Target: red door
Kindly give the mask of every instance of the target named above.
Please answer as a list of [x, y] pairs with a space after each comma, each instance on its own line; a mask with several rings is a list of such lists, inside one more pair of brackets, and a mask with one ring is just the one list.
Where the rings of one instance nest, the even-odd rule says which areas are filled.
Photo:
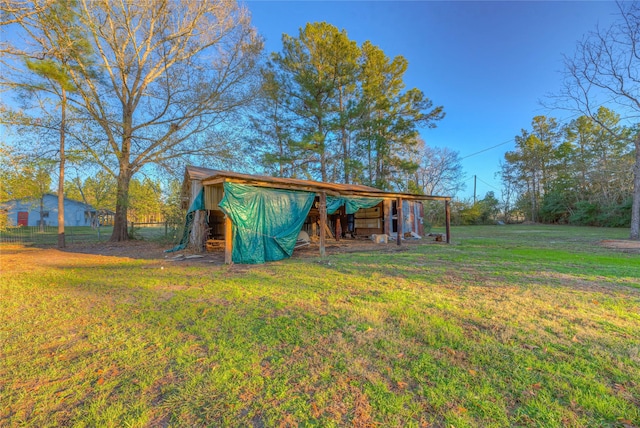
[[28, 226], [28, 212], [18, 212], [18, 226]]

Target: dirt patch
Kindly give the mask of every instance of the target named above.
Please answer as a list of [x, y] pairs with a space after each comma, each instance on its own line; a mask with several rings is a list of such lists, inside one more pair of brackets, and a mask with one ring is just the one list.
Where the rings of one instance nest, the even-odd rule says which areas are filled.
[[600, 241], [600, 245], [606, 248], [614, 249], [629, 253], [636, 253], [640, 254], [640, 241], [626, 240], [604, 240]]
[[[435, 243], [432, 238], [403, 240], [401, 246], [398, 246], [395, 240], [390, 241], [386, 244], [378, 244], [368, 239], [343, 239], [339, 241], [332, 239], [327, 239], [325, 246], [327, 255], [335, 254], [361, 252], [390, 252], [405, 251], [413, 246], [430, 243], [437, 244], [442, 244], [442, 242]], [[294, 251], [293, 258], [300, 257], [300, 258], [315, 257], [319, 256], [319, 243], [316, 241], [307, 246], [299, 248]]]
[[[0, 247], [0, 253], [3, 257], [5, 263], [17, 264], [20, 259], [24, 260], [25, 256], [31, 252], [37, 253], [39, 257], [45, 256], [46, 264], [68, 265], [90, 263], [91, 256], [111, 258], [113, 260], [119, 258], [146, 260], [163, 264], [198, 265], [205, 263], [222, 265], [224, 261], [224, 251], [216, 251], [197, 254], [187, 250], [170, 253], [165, 252], [172, 245], [162, 245], [157, 243], [142, 241], [70, 244], [64, 249], [28, 247], [13, 245], [4, 245]], [[395, 241], [384, 244], [377, 244], [367, 239], [345, 239], [338, 241], [328, 239], [325, 247], [327, 255], [357, 252], [392, 252], [405, 251], [415, 245], [428, 244], [443, 244], [439, 242], [434, 242], [431, 237], [419, 240], [406, 240], [402, 242], [402, 246], [397, 246]], [[292, 258], [313, 258], [319, 256], [319, 243], [314, 241], [310, 245], [295, 249]]]
[[95, 253], [76, 253], [70, 252], [68, 248], [63, 251], [53, 248], [42, 248], [11, 244], [0, 246], [0, 271], [3, 273], [13, 273], [31, 271], [38, 268], [59, 267], [78, 267], [100, 265], [111, 263], [116, 263], [126, 257], [111, 257]]
[[170, 247], [165, 245], [161, 245], [157, 243], [142, 241], [126, 241], [124, 242], [114, 242], [82, 244], [72, 244], [60, 251], [71, 253], [77, 253], [92, 254], [108, 256], [125, 257], [135, 259], [162, 259], [167, 253], [163, 252]]
[[170, 263], [179, 263], [182, 265], [188, 265], [204, 263], [224, 264], [224, 254], [220, 252], [209, 252], [198, 254], [188, 250], [168, 253], [164, 251], [172, 248], [173, 245], [161, 244], [144, 241], [126, 241], [124, 242], [114, 242], [72, 245], [62, 250], [67, 253], [73, 253], [90, 254], [115, 257], [146, 260]]

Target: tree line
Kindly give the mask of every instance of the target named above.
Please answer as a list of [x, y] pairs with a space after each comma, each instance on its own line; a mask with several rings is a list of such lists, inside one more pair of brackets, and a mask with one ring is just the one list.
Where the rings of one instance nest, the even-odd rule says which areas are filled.
[[409, 62], [402, 56], [390, 57], [368, 40], [359, 46], [343, 31], [329, 23], [308, 23], [296, 36], [282, 35], [282, 52], [273, 53], [265, 67], [261, 70], [263, 81], [259, 100], [251, 116], [252, 142], [258, 162], [272, 174], [285, 177], [299, 177], [334, 182], [367, 184], [381, 189], [408, 188], [410, 182], [416, 185], [413, 175], [418, 171], [425, 148], [418, 136], [419, 127], [433, 127], [444, 115], [443, 106], [436, 106], [417, 88], [405, 89], [404, 76]]
[[[55, 157], [60, 167], [60, 186], [64, 185], [65, 144], [73, 148], [79, 163], [96, 165], [115, 179], [115, 220], [112, 241], [128, 240], [127, 217], [129, 209], [131, 181], [136, 174], [151, 173], [154, 168], [171, 169], [192, 156], [221, 156], [231, 133], [228, 125], [253, 98], [258, 81], [256, 72], [263, 44], [255, 29], [251, 25], [248, 10], [234, 2], [207, 0], [168, 2], [160, 0], [113, 2], [109, 0], [33, 0], [21, 2], [1, 2], [1, 25], [16, 35], [0, 45], [3, 72], [0, 83], [16, 95], [15, 105], [5, 106], [3, 121], [16, 133], [14, 147], [40, 141], [49, 153], [39, 155]], [[52, 130], [60, 134], [58, 149], [53, 150]]]
[[[180, 205], [180, 183], [176, 180], [169, 181], [167, 186], [161, 180], [148, 177], [131, 179], [128, 209], [130, 221], [143, 222], [150, 218], [155, 218], [157, 222], [168, 222], [176, 225], [183, 220]], [[0, 188], [0, 200], [30, 200], [34, 208], [40, 209], [40, 218], [43, 218], [44, 196], [52, 193], [52, 187], [56, 174], [57, 165], [49, 160], [36, 162], [21, 162], [10, 167], [5, 163], [0, 171], [0, 179], [4, 185]], [[103, 213], [114, 213], [116, 208], [116, 180], [104, 171], [97, 171], [96, 174], [82, 178], [78, 174], [64, 183], [64, 197], [84, 203]], [[12, 226], [7, 219], [0, 218], [0, 227]]]
[[501, 165], [500, 175], [503, 183], [504, 214], [507, 220], [515, 213], [521, 213], [526, 220], [537, 222], [620, 227], [630, 225], [633, 196], [633, 168], [635, 160], [634, 141], [639, 130], [623, 125], [619, 115], [606, 107], [600, 107], [592, 117], [582, 115], [562, 126], [554, 117], [534, 116], [530, 129], [524, 130], [515, 139], [516, 150], [507, 152]]
[[[112, 240], [127, 240], [127, 214], [131, 211], [130, 188], [134, 175], [168, 170], [178, 175], [185, 162], [204, 163], [212, 167], [244, 170], [257, 166], [257, 172], [327, 181], [370, 184], [381, 188], [426, 189], [425, 172], [420, 170], [420, 160], [427, 148], [417, 135], [419, 127], [431, 127], [444, 116], [442, 107], [437, 107], [418, 89], [405, 90], [404, 75], [408, 62], [401, 56], [390, 58], [369, 41], [358, 47], [343, 31], [325, 23], [307, 24], [296, 37], [283, 35], [283, 49], [263, 62], [263, 41], [251, 24], [249, 11], [235, 2], [212, 0], [183, 0], [175, 3], [158, 0], [113, 2], [106, 0], [35, 0], [2, 3], [0, 26], [17, 34], [0, 45], [3, 72], [0, 84], [16, 96], [0, 107], [2, 122], [11, 131], [12, 144], [3, 146], [57, 162], [60, 212], [65, 189], [65, 163], [96, 167], [115, 180], [115, 222]], [[451, 158], [453, 151], [435, 149], [435, 157]], [[58, 244], [65, 245], [62, 227]], [[447, 190], [444, 179], [436, 190]]]
[[[168, 2], [161, 0], [27, 0], [18, 2], [0, 2], [0, 28], [15, 35], [0, 42], [1, 87], [16, 97], [0, 105], [0, 121], [11, 134], [11, 144], [2, 145], [2, 151], [30, 153], [35, 160], [48, 159], [57, 163], [59, 199], [65, 192], [65, 165], [101, 170], [115, 181], [115, 222], [112, 240], [128, 240], [127, 217], [131, 207], [131, 182], [140, 175], [171, 171], [177, 176], [187, 162], [215, 167], [326, 181], [365, 184], [380, 188], [435, 194], [453, 194], [463, 186], [459, 153], [455, 150], [429, 147], [419, 136], [419, 129], [434, 127], [444, 116], [444, 108], [434, 104], [419, 88], [407, 88], [404, 77], [409, 62], [401, 56], [391, 58], [372, 42], [356, 43], [343, 31], [327, 23], [308, 23], [295, 35], [282, 35], [282, 50], [264, 57], [262, 39], [251, 23], [249, 10], [233, 1], [187, 0]], [[535, 118], [531, 129], [516, 137], [517, 149], [506, 157], [502, 168], [509, 214], [515, 206], [533, 220], [580, 222], [587, 224], [612, 224], [600, 214], [611, 209], [626, 211], [629, 175], [618, 166], [634, 156], [630, 214], [631, 238], [640, 239], [640, 133], [627, 130], [633, 149], [610, 148], [628, 139], [615, 113], [600, 110], [603, 98], [618, 104], [627, 121], [640, 113], [638, 65], [640, 38], [638, 3], [620, 3], [620, 20], [608, 29], [596, 30], [578, 44], [575, 56], [566, 58], [564, 89], [558, 97], [563, 106], [584, 115], [570, 132], [549, 118]], [[606, 155], [599, 152], [605, 133], [617, 140], [608, 142]], [[64, 232], [61, 228], [59, 243], [64, 246]], [[493, 208], [493, 194], [486, 205]]]

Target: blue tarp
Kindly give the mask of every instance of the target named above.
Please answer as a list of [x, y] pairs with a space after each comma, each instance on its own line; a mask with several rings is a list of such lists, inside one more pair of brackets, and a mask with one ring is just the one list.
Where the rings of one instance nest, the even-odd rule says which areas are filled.
[[327, 196], [327, 214], [331, 215], [337, 211], [341, 206], [345, 205], [346, 210], [346, 214], [353, 214], [360, 209], [364, 209], [373, 207], [379, 204], [384, 199], [380, 198], [354, 197], [341, 197]]
[[256, 264], [290, 257], [294, 249], [298, 235], [314, 201], [315, 194], [308, 192], [271, 189], [232, 183], [224, 183], [224, 196], [219, 205], [223, 212], [233, 221], [233, 250], [232, 259], [234, 263]]
[[204, 189], [202, 189], [196, 197], [190, 207], [186, 215], [185, 222], [185, 226], [183, 230], [183, 235], [180, 242], [174, 248], [164, 251], [168, 253], [178, 251], [185, 249], [188, 243], [193, 224], [195, 213], [196, 211], [205, 209], [204, 202]]

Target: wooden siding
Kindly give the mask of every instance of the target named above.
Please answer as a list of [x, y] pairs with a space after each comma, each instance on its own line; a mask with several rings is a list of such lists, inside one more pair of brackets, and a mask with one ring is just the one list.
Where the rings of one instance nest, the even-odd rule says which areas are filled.
[[204, 187], [204, 202], [206, 210], [220, 211], [219, 204], [222, 199], [224, 195], [224, 190], [222, 184], [217, 185], [207, 186]]

